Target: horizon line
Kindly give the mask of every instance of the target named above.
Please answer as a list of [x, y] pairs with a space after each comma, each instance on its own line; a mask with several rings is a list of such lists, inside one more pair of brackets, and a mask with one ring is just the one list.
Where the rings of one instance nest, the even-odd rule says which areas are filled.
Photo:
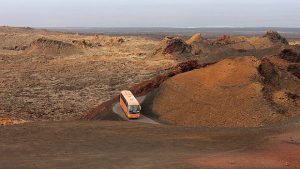
[[164, 28], [181, 29], [189, 29], [206, 28], [289, 28], [300, 29], [300, 27], [296, 27], [288, 26], [287, 27], [283, 26], [208, 26], [190, 27], [182, 27], [164, 26], [131, 26], [133, 27], [127, 26], [32, 26], [34, 27], [29, 26], [25, 26], [23, 27], [40, 28], [76, 28], [74, 29], [79, 28]]

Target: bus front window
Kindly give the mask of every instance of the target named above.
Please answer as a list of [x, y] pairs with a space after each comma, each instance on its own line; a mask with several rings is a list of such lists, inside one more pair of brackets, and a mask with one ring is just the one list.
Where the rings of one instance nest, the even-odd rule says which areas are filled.
[[133, 114], [135, 114], [139, 113], [140, 109], [140, 107], [138, 106], [129, 106], [129, 112]]

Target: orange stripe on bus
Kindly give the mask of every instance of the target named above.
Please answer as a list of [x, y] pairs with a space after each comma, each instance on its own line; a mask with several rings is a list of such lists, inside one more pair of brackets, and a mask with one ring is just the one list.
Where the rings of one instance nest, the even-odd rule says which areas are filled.
[[123, 110], [127, 117], [128, 117], [128, 109], [126, 105], [122, 99], [120, 99], [120, 104]]

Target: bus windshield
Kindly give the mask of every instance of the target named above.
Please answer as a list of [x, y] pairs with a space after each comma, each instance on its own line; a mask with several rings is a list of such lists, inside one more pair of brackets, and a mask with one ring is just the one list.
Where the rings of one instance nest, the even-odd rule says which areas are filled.
[[129, 106], [129, 112], [133, 114], [139, 113], [140, 111], [140, 106]]

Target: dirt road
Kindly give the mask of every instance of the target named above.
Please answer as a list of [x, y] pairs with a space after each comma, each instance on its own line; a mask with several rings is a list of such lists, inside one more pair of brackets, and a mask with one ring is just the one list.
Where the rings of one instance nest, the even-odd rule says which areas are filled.
[[291, 128], [233, 129], [223, 129], [191, 128], [175, 126], [161, 125], [154, 125], [142, 123], [131, 123], [124, 121], [75, 121], [73, 122], [37, 122], [11, 126], [0, 127], [0, 169], [42, 168], [47, 169], [80, 169], [84, 168], [95, 169], [103, 168], [106, 169], [158, 169], [162, 168], [167, 169], [191, 169], [202, 168], [206, 169], [217, 168], [244, 169], [287, 169], [299, 168], [300, 164], [300, 128], [299, 124]]
[[[127, 121], [134, 122], [146, 123], [155, 124], [159, 124], [159, 123], [143, 115], [138, 119], [133, 119], [131, 120], [126, 117], [119, 103], [115, 103], [113, 107], [113, 112], [120, 116], [123, 119]], [[143, 97], [137, 97], [137, 100], [139, 101], [140, 105], [144, 100], [146, 96], [141, 96]]]

